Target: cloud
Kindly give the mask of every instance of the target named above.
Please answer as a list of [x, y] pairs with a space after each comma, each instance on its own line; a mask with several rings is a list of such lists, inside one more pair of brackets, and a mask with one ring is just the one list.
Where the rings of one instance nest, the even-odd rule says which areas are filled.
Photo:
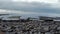
[[57, 0], [12, 0], [15, 2], [40, 2], [51, 3], [55, 3], [59, 1]]
[[[36, 12], [28, 12], [20, 11], [8, 10], [4, 10], [0, 9], [0, 14], [11, 14], [9, 16], [15, 15], [22, 16], [27, 16], [32, 17], [30, 16], [34, 17], [35, 15], [35, 17], [42, 16], [50, 16], [54, 17], [55, 15], [55, 17], [59, 16], [60, 18], [59, 14], [60, 16], [60, 14], [53, 13], [49, 13], [39, 12], [40, 13]], [[5, 17], [6, 17], [6, 16], [5, 15]]]
[[[0, 9], [5, 10], [5, 12], [3, 10], [3, 13], [12, 13], [20, 14], [24, 14], [28, 15], [26, 14], [30, 15], [43, 15], [52, 16], [56, 16], [60, 15], [59, 12], [60, 14], [60, 10], [59, 7], [60, 9], [60, 4], [58, 3], [51, 3], [39, 2], [30, 2], [32, 3], [26, 2], [16, 2], [10, 1], [8, 0], [8, 1], [7, 3], [7, 0], [6, 1], [0, 1]], [[1, 10], [0, 12], [2, 12]], [[31, 14], [31, 13], [32, 13], [33, 14]]]
[[51, 7], [50, 4], [39, 3], [35, 2], [30, 3], [24, 2], [0, 2], [0, 9], [5, 9], [14, 10], [27, 11], [40, 11], [41, 8], [42, 10], [46, 8], [46, 9], [50, 8], [48, 9], [53, 9], [49, 7]]

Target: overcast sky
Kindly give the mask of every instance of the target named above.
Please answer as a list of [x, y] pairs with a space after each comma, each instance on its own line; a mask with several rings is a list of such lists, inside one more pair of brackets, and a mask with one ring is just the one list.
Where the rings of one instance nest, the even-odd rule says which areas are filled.
[[59, 16], [60, 14], [60, 0], [0, 0], [0, 13], [7, 13], [12, 14], [10, 13], [16, 14], [14, 13], [21, 15], [22, 14], [26, 15], [30, 15], [31, 16], [32, 15], [37, 16], [41, 15], [46, 16]]

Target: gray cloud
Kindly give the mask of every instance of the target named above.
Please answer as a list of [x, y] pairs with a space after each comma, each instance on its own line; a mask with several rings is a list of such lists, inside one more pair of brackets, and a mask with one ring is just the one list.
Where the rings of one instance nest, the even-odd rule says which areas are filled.
[[57, 14], [60, 13], [60, 10], [56, 8], [51, 7], [51, 4], [43, 3], [34, 2], [30, 3], [26, 2], [13, 2], [8, 0], [7, 2], [7, 0], [5, 1], [1, 0], [3, 1], [0, 1], [0, 9], [8, 10], [12, 10], [21, 11], [27, 12], [31, 12], [44, 13], [48, 13], [52, 14], [50, 13], [55, 14], [53, 13]]
[[[49, 5], [50, 6], [50, 4], [44, 4], [44, 3], [35, 3], [34, 1], [33, 3], [27, 3], [27, 2], [0, 2], [0, 7], [1, 9], [12, 9], [12, 10], [26, 10], [26, 11], [30, 11], [31, 10], [31, 11], [34, 11], [35, 10], [35, 11], [37, 10], [37, 11], [40, 11], [40, 9], [45, 9], [45, 8], [48, 9], [49, 8], [50, 9]], [[35, 9], [36, 9], [36, 10]]]

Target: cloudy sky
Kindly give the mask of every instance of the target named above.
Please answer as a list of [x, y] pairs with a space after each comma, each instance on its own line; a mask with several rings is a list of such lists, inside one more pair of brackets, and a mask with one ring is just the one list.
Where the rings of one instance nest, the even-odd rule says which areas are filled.
[[44, 16], [60, 16], [60, 0], [0, 0], [0, 13], [4, 13], [13, 14], [23, 15], [26, 16], [24, 15], [33, 16], [41, 16], [39, 15]]

